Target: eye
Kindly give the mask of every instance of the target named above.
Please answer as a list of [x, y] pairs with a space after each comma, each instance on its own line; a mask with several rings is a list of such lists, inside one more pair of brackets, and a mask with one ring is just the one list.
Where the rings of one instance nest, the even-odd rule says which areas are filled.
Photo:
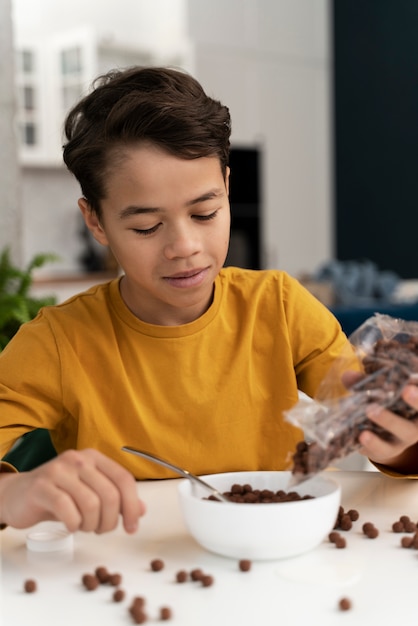
[[160, 223], [159, 223], [154, 226], [150, 228], [146, 229], [139, 229], [133, 228], [132, 231], [137, 234], [145, 237], [150, 235], [156, 232], [160, 225]]
[[218, 212], [218, 210], [215, 210], [215, 211], [207, 215], [193, 215], [193, 217], [199, 221], [209, 221], [215, 218]]

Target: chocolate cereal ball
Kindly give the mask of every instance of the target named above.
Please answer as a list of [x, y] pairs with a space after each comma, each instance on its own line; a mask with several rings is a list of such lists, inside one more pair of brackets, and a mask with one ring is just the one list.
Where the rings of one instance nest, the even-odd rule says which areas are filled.
[[125, 593], [124, 590], [120, 589], [118, 589], [114, 591], [113, 596], [113, 601], [116, 602], [121, 602], [123, 601], [125, 597]]
[[144, 623], [149, 619], [145, 611], [145, 599], [140, 596], [135, 596], [129, 608], [129, 612], [135, 624], [140, 624]]
[[130, 610], [136, 610], [143, 609], [145, 605], [145, 598], [141, 596], [135, 596], [132, 601], [130, 608]]
[[351, 517], [347, 514], [343, 514], [340, 519], [339, 522], [339, 526], [341, 530], [347, 531], [351, 529], [352, 527], [352, 522]]
[[164, 568], [164, 564], [165, 565], [163, 560], [158, 558], [151, 561], [151, 567], [152, 571], [156, 572], [160, 571]]
[[378, 537], [379, 533], [378, 529], [376, 527], [372, 527], [374, 528], [369, 529], [367, 533], [366, 534], [369, 539], [374, 539]]
[[179, 583], [183, 583], [187, 581], [188, 579], [188, 573], [184, 570], [179, 570], [176, 575], [176, 581]]
[[353, 522], [358, 520], [359, 518], [359, 512], [355, 509], [350, 509], [347, 513], [350, 518]]
[[334, 543], [337, 549], [342, 549], [346, 548], [347, 543], [345, 538], [340, 535], [335, 539]]
[[190, 572], [190, 576], [192, 581], [200, 581], [203, 575], [203, 573], [202, 569], [198, 568], [195, 568]]
[[121, 574], [117, 573], [114, 573], [109, 575], [108, 581], [110, 584], [111, 585], [116, 587], [120, 585], [122, 581], [122, 577]]
[[95, 574], [101, 584], [106, 584], [109, 580], [109, 573], [106, 567], [102, 566], [96, 567]]
[[92, 591], [96, 589], [99, 585], [99, 581], [97, 577], [95, 575], [91, 574], [84, 574], [82, 578], [82, 582], [84, 586], [88, 591]]
[[339, 609], [342, 611], [347, 611], [351, 609], [352, 608], [352, 604], [349, 598], [345, 597], [344, 597], [339, 600]]
[[334, 530], [329, 533], [328, 538], [331, 543], [335, 543], [336, 540], [341, 536], [338, 532]]
[[161, 607], [160, 612], [160, 618], [163, 622], [172, 618], [172, 610], [168, 607]]
[[133, 620], [135, 624], [141, 624], [145, 623], [148, 619], [148, 617], [146, 613], [141, 609], [137, 609], [133, 608], [134, 609], [130, 609], [130, 613]]
[[239, 567], [240, 571], [244, 572], [248, 572], [251, 568], [252, 563], [251, 562], [250, 560], [246, 559], [241, 559], [239, 562]]
[[362, 529], [363, 532], [366, 536], [374, 528], [374, 524], [370, 522], [367, 522], [363, 524]]
[[418, 532], [417, 532], [412, 536], [403, 536], [401, 540], [401, 546], [404, 548], [411, 548], [417, 550], [418, 548]]
[[24, 582], [24, 591], [27, 593], [33, 593], [37, 591], [37, 585], [36, 581], [32, 579], [29, 579]]

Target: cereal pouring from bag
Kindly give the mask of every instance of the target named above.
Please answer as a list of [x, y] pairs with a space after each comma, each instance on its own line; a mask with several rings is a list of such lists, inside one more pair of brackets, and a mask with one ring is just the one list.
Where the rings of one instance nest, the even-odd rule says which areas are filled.
[[[376, 314], [361, 325], [349, 338], [354, 352], [343, 354], [324, 379], [315, 398], [301, 400], [284, 415], [288, 421], [304, 431], [305, 440], [300, 442], [292, 459], [293, 485], [327, 468], [334, 461], [342, 458], [361, 448], [357, 437], [365, 429], [371, 430], [383, 438], [390, 438], [389, 433], [380, 428], [366, 417], [365, 410], [370, 403], [378, 404], [407, 419], [416, 418], [418, 414], [401, 399], [401, 391], [407, 383], [418, 383], [418, 322], [396, 319], [386, 315]], [[361, 372], [357, 381], [348, 390], [342, 383], [342, 373], [351, 369]]]

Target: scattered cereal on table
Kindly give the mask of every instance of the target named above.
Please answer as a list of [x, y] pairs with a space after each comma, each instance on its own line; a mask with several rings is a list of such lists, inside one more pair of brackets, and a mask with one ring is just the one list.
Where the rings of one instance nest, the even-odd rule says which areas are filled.
[[346, 597], [344, 597], [339, 600], [339, 609], [342, 611], [347, 611], [351, 609], [352, 608], [352, 604], [350, 599]]
[[166, 607], [161, 607], [160, 612], [160, 620], [164, 621], [169, 620], [172, 618], [172, 612], [171, 608], [164, 606]]
[[200, 581], [203, 575], [203, 571], [199, 568], [195, 568], [190, 572], [190, 576], [193, 582], [194, 581]]
[[352, 526], [352, 521], [349, 515], [344, 513], [339, 521], [339, 528], [342, 530], [346, 531], [351, 530]]
[[145, 605], [145, 598], [141, 596], [135, 596], [132, 601], [130, 609], [142, 609]]
[[239, 569], [243, 572], [248, 572], [251, 568], [252, 564], [250, 560], [248, 559], [241, 559], [239, 562]]
[[393, 532], [397, 532], [398, 533], [402, 532], [415, 533], [417, 530], [417, 524], [412, 521], [409, 516], [405, 515], [401, 515], [399, 519], [392, 524], [392, 528]]
[[95, 574], [101, 584], [106, 584], [109, 580], [109, 573], [106, 567], [102, 566], [98, 566], [95, 571]]
[[412, 547], [413, 542], [413, 538], [409, 536], [403, 536], [401, 540], [401, 546], [404, 548], [408, 548]]
[[99, 585], [99, 581], [97, 577], [95, 575], [91, 574], [84, 574], [82, 577], [82, 582], [84, 586], [88, 591], [92, 591], [96, 589]]
[[135, 624], [142, 624], [146, 622], [148, 618], [147, 614], [141, 609], [132, 609], [131, 608], [130, 613]]
[[24, 583], [24, 591], [27, 593], [33, 593], [37, 591], [37, 584], [35, 580], [33, 579], [27, 579]]
[[187, 581], [188, 579], [188, 573], [184, 570], [179, 570], [176, 575], [176, 581], [179, 583], [183, 583]]
[[370, 522], [367, 522], [363, 524], [362, 528], [363, 532], [368, 538], [372, 539], [376, 538], [379, 534], [379, 533], [378, 529], [374, 526], [374, 524]]
[[125, 591], [119, 588], [120, 589], [115, 590], [113, 594], [113, 601], [115, 602], [119, 602], [123, 601], [125, 597]]
[[122, 577], [121, 574], [117, 573], [114, 573], [109, 575], [109, 582], [112, 586], [116, 586], [116, 587], [120, 585], [122, 581]]
[[353, 522], [358, 520], [359, 518], [359, 512], [355, 509], [350, 509], [347, 513], [347, 514]]
[[346, 544], [346, 539], [340, 535], [336, 538], [335, 542], [334, 542], [337, 549], [342, 549], [346, 548], [347, 542]]
[[404, 548], [412, 548], [416, 550], [418, 550], [418, 530], [412, 537], [410, 536], [406, 536], [402, 537], [401, 542], [401, 546]]
[[164, 567], [165, 565], [163, 560], [158, 558], [151, 561], [151, 567], [152, 571], [156, 572], [161, 571]]

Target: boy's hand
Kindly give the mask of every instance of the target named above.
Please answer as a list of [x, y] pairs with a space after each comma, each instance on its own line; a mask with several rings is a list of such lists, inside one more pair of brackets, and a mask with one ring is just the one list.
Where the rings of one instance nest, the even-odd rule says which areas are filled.
[[[418, 419], [407, 419], [377, 405], [370, 404], [366, 413], [367, 417], [392, 435], [392, 439], [388, 441], [383, 439], [373, 432], [366, 430], [360, 434], [359, 441], [362, 447], [359, 452], [369, 458], [372, 462], [387, 466], [400, 473], [411, 474], [418, 474]], [[402, 398], [413, 408], [418, 412], [418, 387], [414, 385], [406, 385], [402, 393]], [[348, 389], [363, 378], [364, 374], [352, 371], [345, 371], [342, 377], [342, 382]]]
[[[366, 413], [369, 419], [392, 434], [392, 441], [386, 441], [370, 431], [364, 431], [359, 437], [359, 441], [362, 447], [359, 452], [365, 455], [373, 462], [388, 466], [397, 471], [403, 473], [418, 474], [418, 419], [406, 419], [376, 405], [371, 404]], [[418, 388], [414, 385], [406, 385], [402, 393], [402, 397], [410, 406], [418, 411]]]
[[138, 499], [135, 479], [126, 469], [96, 450], [86, 449], [81, 451], [68, 450], [50, 461], [29, 472], [3, 475], [0, 479], [0, 522], [16, 528], [25, 528], [45, 520], [54, 520], [63, 522], [70, 532], [80, 530], [102, 533], [115, 529], [121, 514], [126, 532], [131, 533], [136, 531], [139, 519], [145, 512], [145, 505]]

